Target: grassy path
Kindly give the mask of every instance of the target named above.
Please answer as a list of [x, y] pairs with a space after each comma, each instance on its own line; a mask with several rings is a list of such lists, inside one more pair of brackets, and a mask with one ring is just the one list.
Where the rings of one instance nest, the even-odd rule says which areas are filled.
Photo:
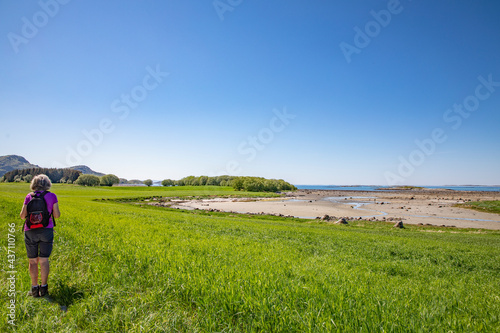
[[[51, 293], [54, 304], [26, 297], [29, 283], [21, 228], [16, 227], [16, 325], [19, 332], [174, 332], [444, 332], [500, 332], [500, 233], [493, 231], [455, 230], [415, 227], [398, 230], [382, 223], [362, 223], [348, 226], [320, 224], [283, 218], [180, 211], [94, 199], [138, 198], [151, 196], [224, 195], [236, 194], [227, 188], [91, 188], [57, 185], [52, 189], [58, 195], [63, 215], [56, 228], [56, 242], [51, 262]], [[8, 223], [21, 223], [17, 216], [28, 188], [27, 184], [0, 184], [0, 204], [4, 235]], [[6, 269], [1, 272], [1, 306], [5, 313], [10, 300], [7, 296]], [[0, 256], [5, 264], [7, 238], [3, 237]], [[6, 331], [10, 326], [4, 316], [0, 326], [0, 331]], [[67, 307], [67, 312], [59, 310], [61, 305]]]

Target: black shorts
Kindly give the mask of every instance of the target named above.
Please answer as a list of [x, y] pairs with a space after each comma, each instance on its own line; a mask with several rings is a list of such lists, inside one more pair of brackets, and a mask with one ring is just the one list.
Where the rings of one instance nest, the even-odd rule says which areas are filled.
[[28, 258], [38, 258], [36, 257], [48, 258], [52, 252], [54, 235], [53, 232], [53, 228], [41, 228], [39, 229], [34, 229], [25, 231], [25, 242], [27, 253]]

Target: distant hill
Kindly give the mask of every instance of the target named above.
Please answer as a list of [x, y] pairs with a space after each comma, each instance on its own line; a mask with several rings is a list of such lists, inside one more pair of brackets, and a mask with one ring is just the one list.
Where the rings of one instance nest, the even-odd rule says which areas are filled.
[[0, 177], [2, 176], [6, 173], [13, 170], [20, 169], [37, 168], [40, 166], [32, 164], [25, 159], [24, 157], [16, 155], [6, 155], [4, 156], [0, 156]]
[[69, 168], [72, 169], [77, 170], [82, 172], [82, 174], [88, 174], [95, 175], [99, 177], [106, 175], [103, 173], [97, 172], [91, 169], [87, 166], [83, 165], [79, 165], [77, 166], [73, 166]]
[[[23, 157], [18, 155], [6, 155], [4, 156], [0, 156], [0, 178], [6, 173], [13, 170], [20, 169], [37, 168], [41, 168], [38, 165], [32, 164]], [[69, 168], [72, 169], [77, 170], [85, 174], [90, 174], [95, 175], [100, 177], [106, 174], [97, 172], [84, 165], [74, 166]]]

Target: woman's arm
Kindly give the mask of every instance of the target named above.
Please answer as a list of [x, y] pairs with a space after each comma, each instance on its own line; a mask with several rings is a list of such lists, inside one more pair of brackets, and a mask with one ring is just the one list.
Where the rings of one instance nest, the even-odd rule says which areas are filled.
[[23, 204], [23, 205], [22, 209], [20, 213], [20, 217], [21, 219], [25, 219], [27, 216], [27, 206]]
[[53, 206], [53, 208], [52, 213], [54, 218], [59, 218], [61, 214], [59, 208], [58, 203], [55, 203]]

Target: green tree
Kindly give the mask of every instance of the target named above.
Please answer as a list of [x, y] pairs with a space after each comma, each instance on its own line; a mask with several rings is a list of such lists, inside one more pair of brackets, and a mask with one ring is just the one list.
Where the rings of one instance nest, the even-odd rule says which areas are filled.
[[175, 185], [175, 182], [173, 180], [169, 179], [164, 179], [162, 182], [162, 186], [171, 186]]
[[232, 180], [231, 185], [235, 190], [239, 191], [244, 189], [244, 184], [243, 186], [244, 181], [244, 177], [239, 177]]
[[217, 186], [221, 184], [217, 182], [217, 178], [215, 177], [209, 177], [207, 181], [206, 185], [212, 185], [212, 186], [216, 185]]
[[278, 186], [276, 181], [271, 179], [266, 179], [264, 182], [264, 191], [271, 192], [277, 192], [278, 190]]
[[203, 186], [207, 184], [209, 177], [207, 176], [200, 176], [198, 180], [198, 184], [199, 186]]
[[79, 185], [86, 186], [99, 186], [100, 184], [100, 180], [98, 176], [87, 174], [83, 174], [79, 176], [75, 183]]
[[143, 183], [149, 187], [150, 186], [154, 183], [153, 182], [151, 179], [148, 179], [143, 182]]
[[187, 177], [182, 178], [184, 179], [180, 179], [183, 181], [184, 185], [188, 186], [191, 185], [195, 185], [194, 183], [196, 180], [197, 179], [193, 176], [189, 176]]
[[109, 174], [102, 176], [100, 179], [100, 185], [103, 186], [112, 186], [113, 184], [117, 184], [121, 181], [120, 180], [116, 175], [110, 174]]
[[262, 180], [262, 179], [255, 177], [250, 177], [246, 179], [243, 184], [245, 191], [257, 192], [264, 191], [264, 184]]

